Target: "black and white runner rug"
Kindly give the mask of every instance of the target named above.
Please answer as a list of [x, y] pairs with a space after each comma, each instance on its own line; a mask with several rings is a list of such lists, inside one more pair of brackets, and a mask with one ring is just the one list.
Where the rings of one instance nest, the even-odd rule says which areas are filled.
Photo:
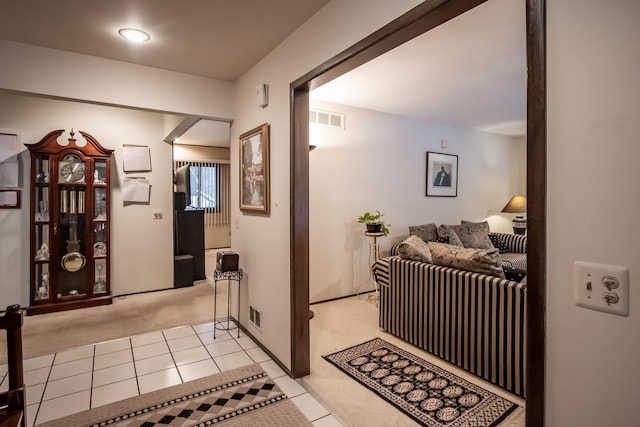
[[478, 386], [379, 338], [369, 341], [323, 357], [350, 376], [382, 397], [421, 424], [430, 427], [494, 427], [515, 409], [517, 405]]
[[223, 427], [271, 426], [286, 427], [313, 427], [310, 421], [263, 370], [259, 364], [252, 364], [173, 386], [94, 408], [62, 418], [37, 425], [37, 427], [100, 427], [105, 426], [118, 427], [130, 427], [134, 426], [151, 427], [177, 426], [182, 427], [204, 427], [213, 425]]

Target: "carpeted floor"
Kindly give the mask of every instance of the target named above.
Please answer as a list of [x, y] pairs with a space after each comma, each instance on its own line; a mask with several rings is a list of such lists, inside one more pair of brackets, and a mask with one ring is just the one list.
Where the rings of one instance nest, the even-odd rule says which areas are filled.
[[525, 427], [525, 400], [511, 394], [471, 374], [381, 330], [378, 325], [379, 312], [374, 303], [367, 301], [367, 295], [361, 296], [312, 305], [315, 316], [310, 322], [311, 330], [311, 374], [301, 379], [310, 390], [322, 398], [323, 403], [328, 410], [342, 421], [345, 426], [356, 427], [384, 426], [405, 427], [414, 427], [420, 424], [399, 412], [397, 408], [357, 382], [352, 380], [343, 372], [325, 360], [321, 355], [326, 355], [380, 336], [387, 341], [419, 357], [443, 368], [498, 395], [517, 403], [519, 407], [500, 423], [498, 427]]
[[298, 408], [287, 397], [283, 392], [258, 364], [246, 366], [109, 404], [38, 425], [40, 427], [98, 426], [103, 425], [123, 426], [138, 425], [148, 427], [168, 425], [177, 426], [194, 426], [219, 425], [223, 427], [242, 426], [303, 427], [312, 425]]
[[488, 427], [496, 426], [517, 407], [514, 403], [482, 388], [379, 338], [324, 356], [324, 358], [355, 380], [395, 406], [399, 410], [423, 425], [431, 427], [444, 427], [448, 426], [467, 427], [480, 425]]
[[[191, 287], [179, 288], [115, 298], [113, 304], [109, 305], [31, 316], [24, 316], [23, 337], [23, 355], [25, 359], [58, 352], [66, 349], [115, 339], [179, 326], [200, 324], [213, 321], [213, 287], [208, 280], [202, 280]], [[219, 313], [226, 313], [226, 286], [218, 286], [218, 299]], [[0, 363], [6, 362], [6, 339], [4, 334], [0, 334]]]

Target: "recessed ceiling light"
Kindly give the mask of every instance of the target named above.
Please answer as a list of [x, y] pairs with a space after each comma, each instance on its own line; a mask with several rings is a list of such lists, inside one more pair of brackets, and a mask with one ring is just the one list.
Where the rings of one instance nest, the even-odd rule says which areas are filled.
[[118, 31], [120, 35], [130, 41], [135, 42], [144, 42], [150, 40], [150, 35], [147, 33], [141, 30], [133, 28], [123, 28]]

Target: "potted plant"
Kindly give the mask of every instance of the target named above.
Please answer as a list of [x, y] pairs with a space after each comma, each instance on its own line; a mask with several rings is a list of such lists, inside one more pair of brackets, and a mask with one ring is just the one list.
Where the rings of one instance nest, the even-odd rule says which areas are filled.
[[392, 224], [386, 224], [381, 218], [385, 214], [381, 214], [378, 210], [376, 213], [366, 212], [362, 215], [357, 218], [358, 222], [365, 224], [367, 228], [367, 232], [373, 233], [377, 233], [379, 232], [386, 236], [389, 234], [389, 228]]

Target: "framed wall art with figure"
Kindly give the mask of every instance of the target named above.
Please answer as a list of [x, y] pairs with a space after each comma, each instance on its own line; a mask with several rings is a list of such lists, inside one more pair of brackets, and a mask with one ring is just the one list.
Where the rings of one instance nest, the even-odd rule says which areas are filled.
[[240, 135], [240, 210], [247, 213], [252, 213], [269, 214], [270, 210], [269, 137], [269, 124], [265, 123], [253, 129]]
[[426, 196], [447, 197], [457, 197], [458, 173], [458, 156], [450, 154], [427, 152], [426, 163]]

